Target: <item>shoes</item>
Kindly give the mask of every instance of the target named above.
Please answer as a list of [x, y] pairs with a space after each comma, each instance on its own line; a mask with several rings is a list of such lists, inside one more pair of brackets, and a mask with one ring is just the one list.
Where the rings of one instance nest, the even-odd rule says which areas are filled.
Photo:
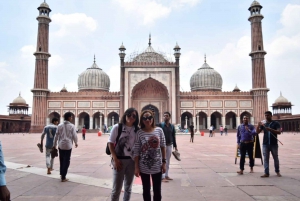
[[261, 176], [261, 178], [265, 178], [270, 176], [267, 174], [265, 174]]
[[278, 171], [277, 175], [278, 177], [282, 177], [282, 176]]
[[70, 180], [66, 178], [64, 179], [62, 179], [61, 182], [66, 182]]
[[175, 150], [175, 151], [172, 152], [173, 156], [179, 161], [181, 161], [180, 157], [180, 153], [179, 152]]
[[237, 171], [238, 176], [239, 175], [243, 175], [243, 171]]
[[163, 177], [162, 182], [170, 182], [165, 178], [164, 179]]
[[41, 153], [43, 153], [43, 148], [41, 144], [39, 142], [37, 145]]
[[173, 179], [167, 176], [164, 178], [167, 180], [173, 180]]

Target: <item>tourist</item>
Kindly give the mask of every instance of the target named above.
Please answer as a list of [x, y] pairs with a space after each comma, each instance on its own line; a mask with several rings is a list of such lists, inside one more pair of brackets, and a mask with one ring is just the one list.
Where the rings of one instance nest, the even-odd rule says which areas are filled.
[[163, 130], [159, 127], [155, 127], [154, 117], [153, 112], [149, 110], [144, 110], [141, 115], [140, 122], [141, 130], [139, 130], [137, 138], [138, 138], [134, 148], [135, 164], [135, 176], [137, 177], [141, 176], [142, 183], [143, 187], [143, 197], [144, 201], [151, 201], [151, 187], [150, 176], [152, 180], [153, 192], [153, 201], [161, 201], [162, 198], [161, 193], [161, 181], [162, 175], [166, 170], [166, 145], [165, 138]]
[[224, 133], [226, 137], [227, 135], [228, 130], [226, 126], [224, 128]]
[[10, 201], [10, 191], [8, 189], [6, 185], [6, 181], [5, 177], [6, 167], [4, 163], [4, 158], [2, 150], [2, 145], [0, 140], [0, 200], [3, 201]]
[[85, 140], [86, 130], [85, 126], [83, 126], [82, 131], [82, 136], [83, 140]]
[[222, 124], [220, 127], [220, 131], [221, 137], [223, 134], [223, 129], [224, 131]]
[[57, 126], [59, 121], [57, 118], [53, 118], [50, 124], [44, 127], [43, 134], [42, 132], [41, 139], [41, 143], [37, 145], [39, 147], [41, 152], [43, 152], [43, 140], [46, 134], [46, 146], [45, 144], [46, 151], [45, 156], [46, 154], [46, 160], [47, 174], [51, 174], [51, 172], [53, 169], [54, 158], [51, 157], [51, 152], [53, 145], [53, 140], [55, 136], [57, 130]]
[[104, 133], [107, 133], [107, 128], [106, 124], [103, 125]]
[[59, 154], [60, 165], [60, 169], [61, 181], [64, 182], [69, 181], [66, 177], [70, 163], [71, 154], [72, 150], [73, 142], [75, 143], [75, 148], [78, 148], [78, 143], [77, 145], [78, 140], [76, 131], [75, 127], [71, 122], [73, 117], [71, 112], [68, 112], [64, 114], [64, 122], [58, 125], [57, 132], [54, 139], [53, 150], [55, 150], [58, 142]]
[[261, 176], [262, 178], [269, 177], [269, 163], [270, 151], [272, 155], [274, 160], [275, 171], [278, 177], [281, 177], [279, 166], [278, 149], [278, 142], [277, 135], [281, 135], [280, 129], [280, 125], [277, 121], [273, 121], [272, 118], [272, 112], [266, 110], [265, 114], [265, 118], [262, 122], [258, 122], [258, 126], [257, 126], [256, 130], [258, 134], [263, 130], [264, 132], [263, 141], [263, 145], [264, 165], [264, 175]]
[[210, 135], [209, 133], [209, 137], [213, 137], [213, 133], [212, 135], [213, 130], [213, 126], [211, 125], [209, 129]]
[[240, 175], [242, 175], [244, 170], [244, 166], [246, 153], [247, 151], [249, 158], [250, 162], [249, 167], [250, 165], [250, 173], [253, 173], [254, 160], [253, 156], [254, 138], [256, 134], [256, 130], [254, 126], [250, 124], [249, 123], [249, 118], [246, 116], [243, 117], [243, 122], [242, 124], [238, 126], [237, 133], [237, 139], [238, 149], [240, 149], [240, 170], [236, 172]]
[[194, 128], [193, 121], [189, 127], [190, 127], [190, 132], [191, 136], [190, 141], [191, 142], [193, 143], [194, 137]]
[[113, 168], [113, 186], [112, 190], [111, 201], [119, 201], [119, 199], [123, 184], [124, 182], [124, 194], [123, 201], [130, 201], [132, 185], [134, 178], [134, 170], [135, 166], [133, 152], [134, 147], [136, 140], [138, 128], [139, 120], [138, 114], [137, 110], [133, 108], [128, 108], [125, 112], [121, 119], [120, 123], [113, 126], [109, 139], [108, 138], [110, 152], [111, 152]]
[[178, 151], [176, 141], [175, 130], [174, 126], [170, 122], [171, 115], [170, 112], [164, 112], [164, 122], [159, 123], [157, 126], [161, 127], [164, 133], [166, 145], [166, 170], [165, 174], [162, 175], [162, 181], [164, 182], [168, 182], [168, 180], [173, 180], [173, 179], [169, 177], [169, 172], [170, 160], [172, 153], [173, 146], [177, 152]]

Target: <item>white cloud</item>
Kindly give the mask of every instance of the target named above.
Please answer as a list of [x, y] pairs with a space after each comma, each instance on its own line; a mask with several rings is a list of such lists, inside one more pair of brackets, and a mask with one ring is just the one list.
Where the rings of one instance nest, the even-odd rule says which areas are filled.
[[24, 46], [20, 49], [21, 53], [21, 57], [25, 59], [29, 59], [34, 60], [34, 58], [33, 54], [36, 50], [36, 48], [32, 45], [27, 45], [25, 46]]
[[52, 55], [49, 59], [49, 67], [52, 67], [50, 68], [55, 69], [62, 66], [63, 62], [63, 58], [61, 56], [57, 55]]
[[0, 62], [0, 81], [4, 81], [5, 80], [10, 82], [11, 83], [15, 82], [16, 83], [20, 83], [16, 80], [17, 76], [16, 75], [12, 73], [8, 70], [6, 70], [10, 67], [9, 66], [6, 62]]
[[58, 30], [53, 33], [55, 36], [59, 37], [63, 37], [76, 34], [76, 36], [81, 35], [82, 35], [95, 31], [97, 27], [97, 23], [96, 20], [91, 17], [88, 17], [85, 13], [61, 14], [59, 13], [57, 14], [52, 15], [53, 26], [58, 26]]
[[150, 25], [154, 24], [156, 20], [163, 18], [168, 17], [174, 8], [179, 8], [187, 6], [191, 7], [196, 5], [202, 0], [176, 0], [169, 2], [169, 1], [147, 0], [139, 1], [141, 0], [116, 0], [116, 1], [125, 11], [129, 13], [133, 13], [137, 18], [141, 17], [142, 18], [141, 23], [144, 25]]
[[115, 65], [108, 69], [110, 70], [106, 71], [110, 79], [110, 91], [120, 91], [120, 66], [116, 65]]
[[283, 33], [282, 32], [286, 34], [292, 34], [299, 33], [300, 29], [300, 25], [299, 27], [300, 21], [300, 5], [296, 5], [288, 4], [282, 12], [280, 21], [283, 26], [283, 29], [279, 32]]

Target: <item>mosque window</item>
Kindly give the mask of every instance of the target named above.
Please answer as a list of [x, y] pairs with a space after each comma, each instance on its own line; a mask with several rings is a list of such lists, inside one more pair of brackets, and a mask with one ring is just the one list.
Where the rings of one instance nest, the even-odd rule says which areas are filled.
[[261, 46], [259, 44], [258, 49], [259, 50], [261, 50]]

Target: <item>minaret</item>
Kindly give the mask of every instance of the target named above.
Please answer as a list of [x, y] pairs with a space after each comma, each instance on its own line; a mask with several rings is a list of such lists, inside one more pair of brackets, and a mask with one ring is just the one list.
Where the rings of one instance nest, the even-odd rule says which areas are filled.
[[124, 96], [125, 90], [125, 73], [124, 60], [126, 55], [125, 52], [126, 48], [125, 47], [122, 42], [122, 44], [119, 49], [120, 63], [120, 103], [121, 101], [120, 107], [120, 111], [119, 115], [122, 116], [125, 110], [124, 106], [125, 102]]
[[179, 100], [180, 92], [180, 64], [179, 62], [181, 54], [180, 52], [181, 48], [179, 46], [177, 42], [176, 45], [173, 50], [174, 50], [175, 64], [176, 64], [175, 71], [175, 86], [176, 108], [176, 117], [173, 117], [175, 121], [172, 122], [174, 123], [181, 122], [180, 116], [180, 98]]
[[38, 31], [36, 52], [34, 54], [36, 58], [35, 70], [34, 83], [34, 88], [31, 90], [33, 94], [32, 114], [31, 121], [31, 126], [30, 133], [38, 133], [42, 132], [42, 130], [46, 123], [47, 113], [47, 96], [49, 92], [48, 87], [48, 58], [51, 56], [48, 51], [49, 45], [49, 23], [52, 21], [49, 17], [51, 10], [45, 1], [37, 8], [39, 11], [39, 16], [37, 17], [38, 23]]
[[251, 44], [252, 46], [250, 55], [252, 58], [252, 84], [253, 102], [253, 110], [254, 108], [253, 115], [255, 124], [261, 120], [265, 119], [264, 112], [268, 110], [268, 100], [267, 93], [269, 90], [266, 84], [266, 77], [264, 57], [267, 53], [264, 51], [262, 31], [262, 26], [261, 22], [264, 17], [261, 13], [262, 6], [255, 0], [254, 0], [248, 10], [250, 11], [250, 16], [248, 19], [251, 23]]

